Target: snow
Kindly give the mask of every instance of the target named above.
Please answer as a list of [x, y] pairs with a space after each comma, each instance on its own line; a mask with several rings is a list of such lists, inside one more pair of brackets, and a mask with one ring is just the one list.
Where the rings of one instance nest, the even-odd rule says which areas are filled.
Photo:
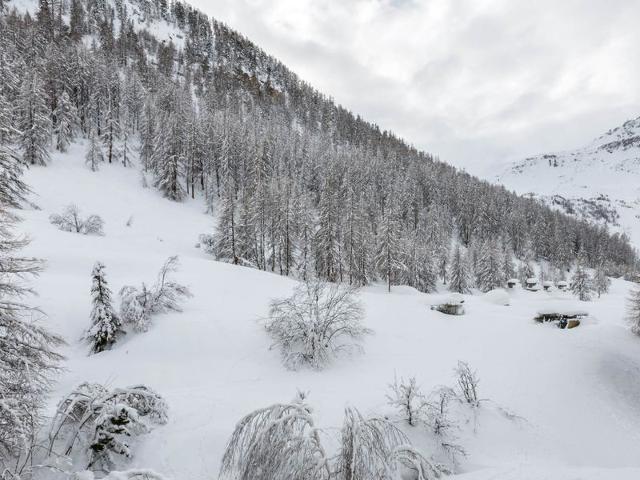
[[[640, 479], [640, 381], [640, 339], [631, 334], [624, 321], [624, 306], [630, 283], [614, 279], [610, 294], [584, 305], [574, 300], [570, 293], [511, 291], [508, 307], [485, 301], [482, 296], [464, 296], [467, 314], [453, 319], [426, 308], [446, 294], [426, 295], [406, 287], [394, 287], [389, 295], [384, 285], [371, 285], [360, 294], [366, 310], [365, 325], [376, 333], [365, 340], [363, 355], [340, 359], [322, 371], [284, 369], [261, 324], [271, 298], [290, 295], [296, 281], [277, 275], [217, 262], [195, 246], [199, 234], [212, 231], [214, 221], [199, 199], [174, 204], [151, 188], [143, 189], [139, 172], [116, 165], [105, 165], [95, 174], [83, 165], [84, 146], [74, 144], [68, 154], [55, 155], [49, 167], [29, 169], [26, 179], [35, 192], [30, 199], [41, 208], [23, 210], [21, 227], [33, 240], [26, 253], [46, 259], [48, 268], [34, 283], [40, 295], [36, 300], [47, 314], [47, 324], [67, 339], [65, 370], [52, 395], [49, 408], [51, 414], [58, 400], [82, 381], [101, 382], [112, 388], [145, 383], [162, 395], [169, 403], [169, 422], [144, 438], [129, 468], [149, 468], [171, 479], [215, 479], [223, 451], [236, 421], [253, 409], [292, 398], [297, 389], [308, 391], [318, 424], [329, 438], [336, 437], [345, 406], [354, 406], [364, 413], [391, 413], [384, 397], [393, 378], [414, 376], [426, 392], [440, 385], [453, 385], [453, 369], [459, 360], [467, 361], [480, 376], [480, 396], [491, 400], [458, 433], [458, 441], [469, 455], [461, 461], [459, 480], [585, 479]], [[113, 350], [90, 356], [80, 338], [89, 326], [91, 271], [97, 259], [105, 264], [107, 279], [115, 294], [123, 285], [152, 281], [166, 258], [178, 254], [182, 265], [175, 279], [189, 286], [194, 296], [184, 304], [184, 312], [158, 315], [148, 333], [127, 335]], [[49, 214], [61, 212], [68, 203], [76, 203], [84, 214], [99, 214], [105, 221], [105, 236], [87, 236], [60, 231], [48, 222]], [[574, 309], [587, 308], [593, 321], [569, 332], [532, 321], [534, 315], [552, 300]], [[524, 418], [520, 421], [507, 420], [498, 405]], [[419, 429], [408, 432], [419, 446], [423, 440]]]
[[[629, 121], [597, 138], [585, 147], [574, 150], [539, 155], [514, 163], [492, 179], [521, 194], [533, 194], [549, 205], [559, 208], [553, 197], [559, 195], [571, 201], [575, 210], [588, 209], [594, 205], [617, 212], [619, 217], [616, 221], [617, 225], [609, 224], [612, 229], [627, 233], [636, 246], [640, 246], [640, 216], [637, 211], [640, 206], [640, 117]], [[586, 216], [593, 222], [594, 216]]]

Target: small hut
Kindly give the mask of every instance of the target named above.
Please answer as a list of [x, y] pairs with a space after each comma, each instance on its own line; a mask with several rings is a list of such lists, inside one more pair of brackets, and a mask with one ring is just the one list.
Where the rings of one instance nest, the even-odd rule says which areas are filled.
[[561, 291], [565, 291], [568, 290], [569, 286], [569, 285], [567, 281], [561, 280], [556, 283], [556, 287]]
[[553, 282], [549, 281], [544, 281], [543, 284], [543, 289], [546, 291], [551, 291], [554, 285], [553, 286]]
[[537, 291], [540, 289], [537, 278], [532, 277], [527, 279], [526, 278], [525, 286], [527, 290], [532, 291]]
[[510, 289], [515, 289], [518, 284], [518, 279], [512, 278], [508, 280], [507, 281], [507, 287]]
[[448, 297], [444, 299], [441, 303], [431, 305], [431, 310], [435, 310], [445, 314], [452, 315], [462, 315], [465, 313], [464, 308], [464, 299], [462, 295], [458, 294], [453, 294]]
[[562, 329], [570, 329], [579, 326], [582, 318], [588, 316], [587, 312], [579, 310], [569, 310], [561, 308], [548, 308], [550, 309], [539, 310], [534, 320], [540, 323], [552, 322]]

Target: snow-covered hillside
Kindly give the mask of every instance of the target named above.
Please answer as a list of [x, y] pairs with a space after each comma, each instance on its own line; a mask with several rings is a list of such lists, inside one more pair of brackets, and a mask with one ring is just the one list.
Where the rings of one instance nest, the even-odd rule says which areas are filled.
[[640, 116], [610, 130], [583, 148], [571, 151], [543, 154], [517, 162], [495, 177], [496, 181], [521, 194], [532, 194], [550, 205], [580, 217], [606, 224], [629, 235], [636, 245], [640, 245]]
[[[267, 313], [269, 299], [291, 293], [295, 280], [255, 270], [217, 262], [196, 246], [198, 235], [214, 227], [200, 200], [172, 203], [153, 189], [143, 189], [137, 169], [103, 164], [99, 172], [92, 172], [83, 164], [84, 145], [74, 145], [68, 154], [57, 154], [49, 166], [31, 168], [25, 177], [35, 193], [30, 198], [40, 209], [23, 210], [21, 227], [33, 240], [26, 252], [47, 260], [47, 268], [34, 285], [39, 294], [38, 303], [47, 314], [47, 324], [67, 340], [65, 369], [50, 399], [50, 413], [59, 399], [81, 381], [97, 381], [115, 387], [145, 383], [166, 397], [170, 407], [168, 424], [144, 437], [131, 465], [151, 468], [173, 479], [216, 479], [223, 450], [237, 420], [253, 409], [293, 398], [297, 390], [308, 391], [320, 427], [331, 445], [338, 434], [345, 406], [354, 406], [369, 414], [392, 414], [385, 397], [393, 378], [415, 376], [425, 392], [454, 381], [452, 371], [458, 360], [465, 360], [480, 373], [480, 397], [487, 399], [476, 415], [462, 416], [458, 440], [469, 456], [460, 460], [460, 479], [640, 479], [640, 382], [640, 342], [624, 324], [624, 302], [630, 284], [614, 279], [611, 293], [594, 302], [578, 305], [568, 293], [514, 291], [510, 306], [497, 305], [478, 295], [466, 297], [468, 314], [454, 318], [428, 309], [437, 296], [397, 286], [390, 295], [383, 286], [366, 287], [361, 295], [366, 310], [365, 324], [376, 333], [365, 340], [363, 355], [341, 359], [322, 371], [286, 370], [259, 321]], [[177, 253], [182, 263], [177, 279], [190, 286], [194, 296], [186, 302], [184, 312], [159, 316], [147, 334], [129, 334], [111, 350], [88, 357], [88, 347], [80, 340], [89, 323], [91, 270], [97, 260], [104, 262], [112, 289], [153, 279], [164, 259]], [[86, 214], [100, 214], [105, 220], [105, 236], [87, 236], [59, 231], [47, 219], [73, 201]], [[536, 311], [553, 301], [588, 310], [592, 317], [577, 329], [565, 330], [532, 322]], [[421, 427], [405, 428], [417, 445], [428, 447]], [[503, 409], [513, 412], [523, 419], [510, 419]]]

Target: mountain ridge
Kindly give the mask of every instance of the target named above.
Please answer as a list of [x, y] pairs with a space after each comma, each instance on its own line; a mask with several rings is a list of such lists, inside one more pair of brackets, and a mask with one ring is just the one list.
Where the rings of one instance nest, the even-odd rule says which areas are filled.
[[633, 238], [635, 244], [640, 245], [640, 117], [628, 120], [599, 136], [583, 147], [565, 151], [545, 153], [512, 163], [493, 179], [520, 194], [527, 195], [571, 215], [611, 227], [615, 231], [621, 231]]

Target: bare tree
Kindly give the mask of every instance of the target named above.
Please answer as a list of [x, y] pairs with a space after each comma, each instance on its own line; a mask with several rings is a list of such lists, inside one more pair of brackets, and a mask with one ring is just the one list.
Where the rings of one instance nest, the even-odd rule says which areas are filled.
[[53, 214], [49, 217], [50, 223], [58, 227], [60, 230], [88, 235], [92, 234], [97, 235], [104, 235], [103, 228], [104, 222], [100, 216], [96, 215], [91, 215], [83, 219], [78, 208], [75, 204], [70, 204], [65, 209], [62, 214]]
[[466, 362], [459, 361], [455, 371], [459, 392], [465, 402], [474, 407], [478, 407], [480, 402], [478, 395], [478, 388], [479, 380], [475, 371], [472, 371]]
[[343, 352], [349, 352], [362, 349], [356, 342], [360, 341], [370, 330], [362, 326], [363, 312], [362, 306], [356, 296], [356, 289], [345, 285], [331, 284], [317, 280], [310, 280], [296, 287], [291, 297], [272, 301], [266, 328], [274, 340], [274, 345], [280, 348], [285, 365], [292, 369], [302, 365], [308, 365], [314, 368], [321, 368], [330, 362], [333, 357]]
[[173, 256], [168, 258], [159, 273], [155, 284], [149, 289], [144, 282], [139, 288], [131, 286], [125, 286], [120, 291], [121, 302], [120, 313], [121, 319], [125, 322], [133, 325], [134, 329], [138, 331], [147, 331], [153, 315], [173, 311], [182, 312], [181, 302], [186, 298], [192, 296], [190, 290], [185, 286], [170, 279], [170, 274], [177, 271], [179, 263], [178, 256]]
[[394, 379], [394, 383], [389, 385], [390, 392], [387, 396], [388, 403], [399, 410], [401, 414], [410, 426], [415, 426], [424, 420], [428, 405], [425, 397], [417, 384], [415, 377], [411, 377], [407, 380], [401, 378], [399, 383], [397, 378]]

